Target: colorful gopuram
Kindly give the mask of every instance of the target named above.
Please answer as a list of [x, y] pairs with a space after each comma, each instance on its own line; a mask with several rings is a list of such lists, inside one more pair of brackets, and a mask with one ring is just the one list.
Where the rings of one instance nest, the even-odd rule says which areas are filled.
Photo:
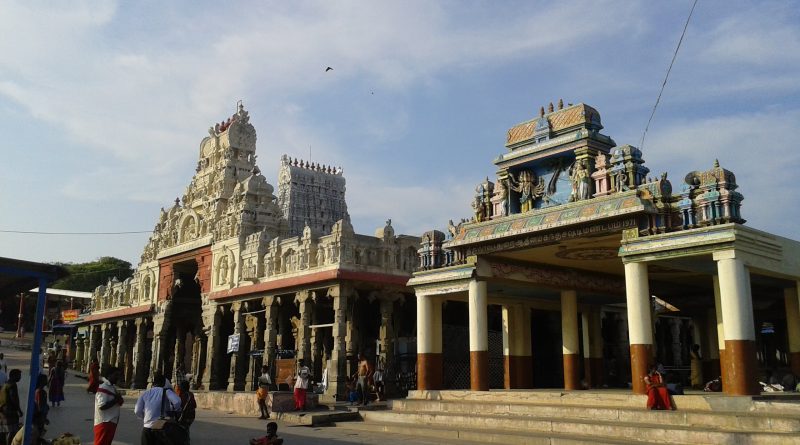
[[416, 265], [420, 238], [395, 234], [390, 219], [372, 235], [354, 234], [345, 200], [345, 180], [342, 169], [282, 156], [278, 176], [278, 197], [256, 164], [256, 131], [242, 105], [233, 116], [211, 128], [200, 144], [197, 171], [180, 199], [162, 210], [133, 277], [122, 282], [113, 279], [93, 292], [93, 312], [83, 320], [85, 334], [77, 339], [76, 368], [86, 369], [91, 358], [125, 369], [125, 385], [143, 389], [156, 370], [178, 381], [189, 375], [196, 388], [208, 390], [251, 390], [262, 364], [274, 365], [277, 356], [290, 357], [310, 365], [315, 381], [327, 380], [326, 394], [343, 393], [344, 378], [352, 372], [352, 362], [360, 351], [384, 362], [387, 371], [396, 381], [403, 364], [393, 361], [415, 330], [413, 291], [405, 286]]
[[[635, 393], [644, 393], [648, 364], [658, 362], [687, 379], [691, 362], [701, 360], [706, 381], [721, 375], [725, 393], [732, 395], [758, 394], [760, 372], [788, 366], [800, 376], [800, 315], [798, 308], [800, 269], [800, 243], [744, 226], [741, 210], [742, 197], [734, 175], [719, 164], [671, 179], [664, 173], [652, 176], [644, 161], [642, 151], [632, 145], [618, 145], [604, 133], [599, 112], [586, 104], [559, 104], [541, 108], [537, 116], [508, 130], [504, 152], [493, 161], [498, 173], [494, 182], [487, 179], [476, 186], [470, 219], [448, 225], [448, 232], [433, 231], [423, 234], [419, 270], [409, 282], [417, 297], [418, 390], [556, 387], [568, 389], [631, 385]], [[694, 344], [700, 345], [699, 356], [689, 354]]]

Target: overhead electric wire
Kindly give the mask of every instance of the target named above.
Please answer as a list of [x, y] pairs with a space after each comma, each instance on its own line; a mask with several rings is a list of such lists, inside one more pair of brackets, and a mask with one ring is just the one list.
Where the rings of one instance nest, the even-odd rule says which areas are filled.
[[643, 133], [639, 146], [643, 150], [645, 137], [660, 101], [670, 74], [672, 68], [683, 40], [697, 2], [697, 0], [694, 0], [692, 7], [688, 16], [678, 43], [667, 71], [659, 93]]
[[50, 235], [120, 235], [135, 234], [152, 233], [154, 230], [136, 231], [129, 231], [107, 232], [59, 232], [37, 231], [9, 230], [0, 230], [0, 233], [23, 234]]

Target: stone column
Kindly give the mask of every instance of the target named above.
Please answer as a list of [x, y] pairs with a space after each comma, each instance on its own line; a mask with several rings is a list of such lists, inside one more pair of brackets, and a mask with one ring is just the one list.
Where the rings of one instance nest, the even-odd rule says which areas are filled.
[[442, 310], [442, 302], [438, 297], [417, 295], [417, 390], [440, 390], [443, 386], [442, 375], [443, 371], [442, 348], [442, 322], [441, 318]]
[[789, 361], [792, 372], [796, 375], [800, 375], [800, 291], [800, 282], [796, 287], [784, 289], [784, 294], [787, 323], [787, 329], [789, 352]]
[[123, 320], [118, 323], [118, 335], [116, 359], [115, 366], [122, 370], [122, 376], [123, 382], [120, 382], [120, 386], [125, 386], [130, 381], [126, 380], [126, 362], [128, 346], [128, 340], [127, 342], [129, 324], [128, 324], [127, 320]]
[[717, 262], [717, 267], [719, 279], [720, 299], [723, 314], [725, 347], [725, 360], [728, 364], [727, 369], [727, 379], [728, 383], [724, 389], [728, 395], [755, 395], [760, 393], [756, 362], [755, 333], [749, 273], [741, 259], [735, 257], [734, 252], [716, 252], [713, 257]]
[[648, 363], [652, 357], [653, 341], [651, 310], [651, 302], [649, 290], [647, 263], [625, 263], [626, 298], [631, 367], [631, 377], [634, 393], [641, 394], [646, 394], [646, 386], [644, 379], [648, 371]]
[[348, 305], [349, 289], [340, 287], [329, 288], [328, 292], [328, 296], [332, 298], [332, 304], [334, 312], [334, 318], [332, 330], [333, 342], [333, 346], [328, 367], [328, 387], [325, 395], [334, 397], [345, 392], [345, 385], [347, 377], [346, 362], [346, 310]]
[[[247, 315], [245, 321], [247, 332], [249, 339], [250, 350], [264, 350], [263, 346], [261, 342], [264, 336], [262, 331], [264, 329], [262, 320], [257, 315]], [[247, 374], [245, 378], [245, 390], [255, 390], [255, 388], [251, 388], [250, 386], [258, 375], [260, 375], [260, 369], [258, 369], [263, 359], [263, 351], [262, 353], [262, 358], [252, 355], [249, 356], [249, 361]]]
[[184, 368], [185, 358], [186, 328], [182, 326], [176, 326], [173, 360], [173, 367], [172, 365], [173, 373], [171, 379], [174, 384], [184, 379], [186, 372]]
[[599, 309], [582, 313], [584, 370], [584, 374], [587, 385], [591, 388], [600, 388], [603, 384], [603, 349], [602, 326], [602, 315]]
[[469, 294], [468, 298], [469, 310], [470, 367], [471, 391], [489, 391], [488, 372], [488, 350], [487, 283], [473, 279], [469, 284]]
[[381, 357], [384, 361], [385, 369], [389, 369], [389, 368], [394, 357], [393, 342], [394, 335], [393, 326], [394, 298], [380, 300], [380, 308], [381, 320], [379, 337], [381, 352]]
[[311, 306], [311, 296], [309, 291], [301, 291], [296, 294], [295, 303], [298, 304], [300, 317], [297, 335], [297, 340], [296, 345], [298, 361], [303, 362], [310, 366], [311, 354], [310, 336]]
[[231, 310], [233, 314], [234, 327], [233, 334], [239, 334], [240, 344], [239, 351], [232, 353], [230, 364], [230, 368], [227, 389], [229, 391], [235, 391], [241, 382], [241, 379], [237, 379], [238, 361], [243, 358], [241, 354], [242, 350], [242, 338], [244, 335], [244, 321], [242, 302], [235, 302], [231, 304]]
[[716, 319], [716, 311], [714, 307], [707, 311], [704, 321], [704, 331], [701, 336], [701, 345], [703, 361], [703, 368], [704, 380], [708, 381], [721, 375], [719, 353], [720, 352]]
[[203, 316], [204, 328], [206, 331], [206, 344], [205, 367], [201, 380], [201, 385], [204, 389], [209, 390], [219, 389], [222, 385], [223, 380], [219, 366], [219, 355], [225, 353], [221, 348], [221, 337], [220, 333], [222, 312], [224, 311], [223, 306], [214, 304], [207, 304], [203, 309]]
[[720, 364], [720, 374], [722, 381], [723, 389], [726, 387], [728, 378], [727, 373], [727, 367], [728, 363], [725, 352], [725, 339], [723, 317], [720, 292], [719, 279], [718, 275], [713, 275], [713, 285], [715, 305], [714, 311], [715, 311], [714, 319], [716, 331], [716, 335], [718, 344], [718, 352]]
[[88, 357], [84, 364], [83, 372], [88, 372], [89, 366], [92, 359], [98, 359], [99, 364], [99, 347], [101, 338], [100, 329], [100, 325], [93, 325], [90, 327], [89, 334]]
[[110, 345], [111, 340], [110, 335], [110, 325], [106, 324], [102, 324], [100, 332], [101, 338], [100, 354], [100, 358], [99, 363], [101, 371], [104, 366], [110, 363], [111, 348]]
[[276, 301], [276, 297], [272, 296], [267, 296], [262, 299], [262, 304], [265, 309], [264, 317], [265, 321], [265, 326], [263, 336], [264, 350], [263, 363], [270, 367], [270, 371], [275, 374], [277, 370], [274, 367], [277, 345], [277, 329], [278, 325], [277, 320], [279, 309]]
[[577, 292], [573, 290], [561, 290], [562, 342], [563, 367], [564, 379], [564, 386], [565, 390], [574, 390], [581, 389], [579, 372], [580, 370], [580, 352], [578, 322], [577, 299]]
[[135, 320], [136, 330], [136, 337], [134, 349], [134, 366], [132, 388], [138, 388], [140, 389], [146, 387], [146, 347], [148, 325], [146, 318], [138, 318]]
[[[113, 336], [109, 342], [109, 357], [107, 363], [110, 365], [115, 366], [117, 362], [117, 340]], [[109, 337], [112, 331], [109, 329]], [[102, 371], [102, 366], [101, 369]]]
[[78, 337], [76, 340], [76, 353], [73, 368], [77, 370], [81, 370], [83, 369], [85, 342], [85, 337]]
[[504, 388], [509, 389], [530, 388], [532, 380], [532, 368], [530, 334], [530, 315], [528, 309], [520, 304], [509, 304], [502, 307], [504, 363]]

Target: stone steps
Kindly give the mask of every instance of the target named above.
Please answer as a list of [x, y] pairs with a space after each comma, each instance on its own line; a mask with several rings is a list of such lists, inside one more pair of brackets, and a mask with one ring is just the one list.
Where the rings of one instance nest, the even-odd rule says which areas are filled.
[[527, 442], [527, 437], [573, 440], [592, 438], [591, 443], [614, 443], [619, 440], [625, 443], [723, 444], [800, 444], [800, 434], [793, 432], [748, 431], [690, 425], [666, 425], [644, 421], [636, 422], [601, 420], [582, 418], [552, 418], [521, 415], [495, 415], [441, 412], [374, 411], [361, 413], [364, 423], [386, 430], [398, 428], [408, 434], [418, 434], [425, 428], [435, 428], [443, 434], [461, 438], [474, 437], [479, 441], [487, 431], [494, 431], [506, 437], [507, 443], [552, 443], [548, 442]]
[[716, 411], [677, 410], [673, 411], [651, 411], [640, 408], [616, 407], [590, 407], [578, 405], [535, 403], [509, 403], [466, 401], [445, 401], [406, 399], [392, 400], [392, 412], [429, 413], [444, 413], [477, 416], [493, 415], [555, 419], [580, 419], [666, 425], [673, 426], [688, 426], [704, 428], [721, 428], [732, 431], [800, 432], [800, 418], [791, 414], [773, 414], [764, 412]]
[[409, 435], [438, 440], [442, 443], [462, 443], [466, 442], [483, 443], [494, 443], [508, 445], [580, 445], [590, 443], [594, 445], [638, 445], [642, 442], [625, 440], [620, 438], [609, 439], [592, 436], [555, 433], [540, 433], [528, 431], [522, 432], [484, 428], [478, 429], [469, 429], [446, 427], [430, 425], [415, 425], [411, 429], [407, 424], [389, 423], [382, 423], [374, 421], [368, 422], [351, 422], [334, 425], [338, 427], [360, 431], [379, 432], [395, 435]]
[[676, 411], [650, 411], [645, 409], [646, 397], [623, 391], [561, 391], [557, 390], [501, 391], [411, 391], [408, 398], [390, 401], [390, 411], [359, 411], [363, 422], [353, 422], [346, 427], [472, 442], [514, 444], [632, 444], [655, 443], [694, 444], [741, 444], [763, 445], [800, 444], [800, 399], [789, 397], [732, 397], [699, 393], [675, 397]]

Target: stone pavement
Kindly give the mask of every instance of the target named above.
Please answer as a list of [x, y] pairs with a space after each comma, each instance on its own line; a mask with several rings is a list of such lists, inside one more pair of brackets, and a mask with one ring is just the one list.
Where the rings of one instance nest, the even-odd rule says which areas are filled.
[[[439, 439], [428, 439], [402, 435], [355, 431], [347, 429], [331, 427], [306, 427], [279, 422], [279, 433], [285, 440], [286, 445], [305, 444], [309, 445], [328, 444], [370, 444], [393, 445], [457, 443]], [[191, 428], [192, 444], [221, 444], [246, 445], [250, 438], [265, 434], [266, 421], [212, 410], [198, 410], [197, 419]], [[63, 432], [70, 432], [80, 437], [84, 445], [93, 443], [93, 397], [85, 392], [86, 381], [75, 377], [69, 370], [65, 390], [66, 401], [59, 407], [51, 408], [49, 416], [50, 422], [47, 437], [52, 438]], [[119, 445], [129, 445], [138, 444], [140, 439], [141, 421], [133, 415], [134, 398], [126, 398], [114, 444]], [[9, 363], [9, 368], [17, 367], [23, 370], [23, 380], [20, 384], [20, 394], [23, 407], [27, 399], [28, 378], [27, 373], [30, 352], [2, 347], [0, 351], [5, 353]]]

